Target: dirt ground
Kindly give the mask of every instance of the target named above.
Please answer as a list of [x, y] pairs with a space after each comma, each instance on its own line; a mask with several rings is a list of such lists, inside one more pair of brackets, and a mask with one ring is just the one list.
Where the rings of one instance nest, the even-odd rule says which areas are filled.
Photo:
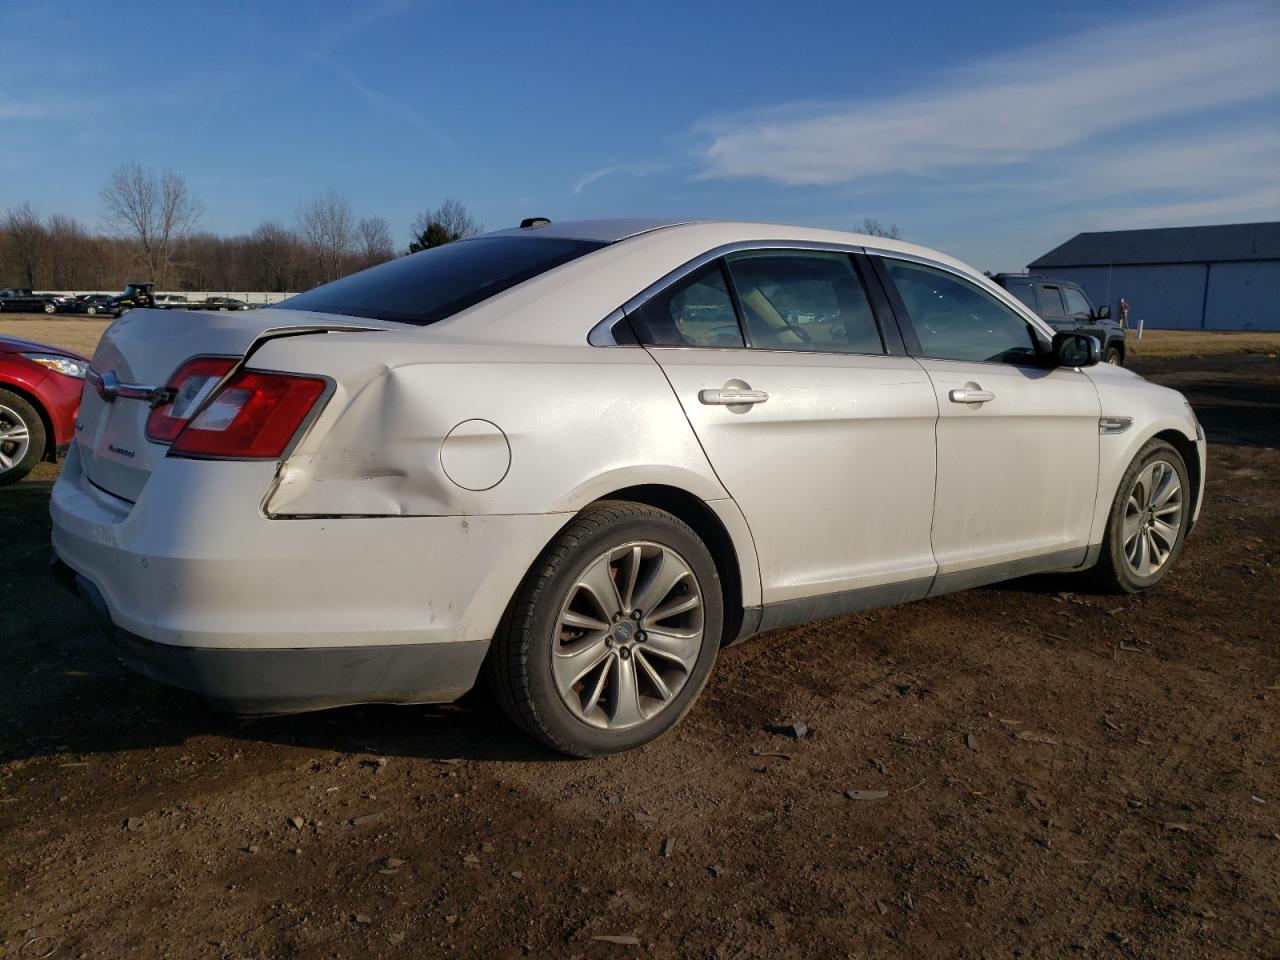
[[[1030, 957], [1207, 958], [1275, 956], [1280, 942], [1280, 626], [1280, 362], [1262, 355], [1146, 362], [1145, 373], [1190, 394], [1213, 442], [1205, 512], [1171, 580], [1150, 594], [1129, 598], [1095, 594], [1071, 577], [1041, 577], [773, 633], [724, 653], [701, 700], [674, 733], [628, 756], [567, 762], [520, 737], [482, 694], [450, 707], [362, 707], [288, 718], [237, 720], [125, 671], [96, 637], [85, 614], [44, 576], [52, 466], [0, 493], [0, 956], [23, 958], [690, 957], [711, 958]], [[799, 741], [770, 732], [770, 725], [799, 719], [812, 729]], [[851, 799], [848, 791], [885, 791], [882, 799]]]

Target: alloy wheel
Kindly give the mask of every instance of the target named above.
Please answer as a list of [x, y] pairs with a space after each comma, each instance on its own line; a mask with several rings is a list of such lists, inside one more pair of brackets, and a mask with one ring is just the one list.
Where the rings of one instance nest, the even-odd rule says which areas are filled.
[[1184, 516], [1184, 502], [1182, 485], [1178, 472], [1167, 460], [1155, 460], [1140, 471], [1129, 494], [1123, 518], [1123, 553], [1130, 570], [1139, 577], [1150, 577], [1163, 568], [1174, 550]]
[[28, 426], [18, 413], [8, 406], [0, 405], [0, 473], [7, 472], [23, 461], [27, 454], [30, 443], [30, 438]]
[[689, 563], [672, 548], [648, 540], [622, 544], [591, 560], [576, 577], [560, 610], [552, 651], [552, 671], [558, 694], [576, 718], [592, 726], [609, 730], [628, 729], [652, 719], [672, 704], [696, 667], [705, 637], [703, 595]]

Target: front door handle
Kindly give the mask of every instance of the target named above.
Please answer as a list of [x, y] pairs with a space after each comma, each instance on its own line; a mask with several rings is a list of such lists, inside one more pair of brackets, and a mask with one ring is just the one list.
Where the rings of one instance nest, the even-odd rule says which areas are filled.
[[699, 392], [699, 399], [703, 404], [714, 405], [748, 405], [766, 402], [769, 397], [768, 392], [749, 389], [727, 387], [716, 389], [704, 389]]
[[967, 404], [978, 404], [995, 400], [994, 392], [978, 389], [974, 386], [951, 390], [948, 398], [953, 402]]

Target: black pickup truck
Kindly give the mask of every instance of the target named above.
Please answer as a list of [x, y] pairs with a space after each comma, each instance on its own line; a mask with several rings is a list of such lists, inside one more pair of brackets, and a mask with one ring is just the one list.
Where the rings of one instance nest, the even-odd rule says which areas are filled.
[[30, 288], [8, 288], [0, 290], [0, 311], [15, 312], [40, 312], [52, 314], [58, 311], [63, 305], [62, 301], [69, 301], [69, 299], [45, 293], [34, 293]]
[[1095, 309], [1084, 290], [1076, 283], [1033, 274], [1000, 273], [992, 277], [993, 282], [1006, 289], [1057, 330], [1094, 336], [1100, 342], [1103, 361], [1122, 366], [1126, 356], [1125, 331], [1118, 322], [1112, 320], [1109, 305], [1103, 305]]

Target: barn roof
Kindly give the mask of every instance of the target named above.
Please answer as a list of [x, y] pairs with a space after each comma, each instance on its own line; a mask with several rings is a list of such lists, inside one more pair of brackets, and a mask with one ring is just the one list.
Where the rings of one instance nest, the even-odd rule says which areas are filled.
[[1270, 260], [1280, 259], [1280, 221], [1269, 222], [1081, 233], [1030, 263], [1028, 269], [1104, 265], [1182, 263]]

